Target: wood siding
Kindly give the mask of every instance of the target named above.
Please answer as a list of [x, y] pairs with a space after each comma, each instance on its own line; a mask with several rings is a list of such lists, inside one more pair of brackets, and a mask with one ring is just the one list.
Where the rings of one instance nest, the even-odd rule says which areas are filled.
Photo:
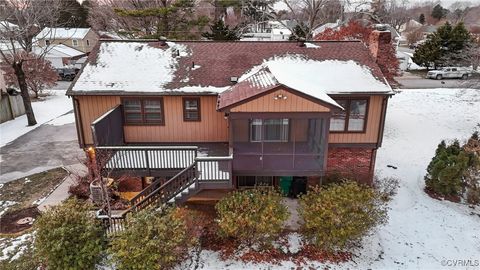
[[85, 141], [84, 143], [88, 145], [93, 144], [93, 141], [91, 127], [92, 122], [105, 113], [109, 110], [120, 104], [120, 97], [116, 96], [77, 96], [76, 99], [78, 99], [79, 104], [79, 108], [82, 122], [83, 137]]
[[329, 143], [339, 143], [343, 144], [354, 143], [377, 143], [379, 138], [378, 137], [381, 119], [382, 111], [382, 104], [383, 96], [371, 96], [369, 102], [368, 114], [366, 132], [364, 133], [329, 133]]
[[[290, 92], [285, 90], [280, 89], [272, 93], [269, 93], [247, 102], [234, 107], [229, 110], [232, 112], [329, 112], [330, 109], [305, 98], [301, 97]], [[287, 99], [279, 99], [277, 100], [273, 98], [280, 94], [287, 97]]]
[[[224, 114], [216, 111], [216, 96], [203, 96], [200, 98], [201, 106], [201, 117], [202, 121], [196, 122], [187, 122], [183, 120], [183, 105], [181, 96], [164, 96], [164, 113], [165, 125], [161, 126], [157, 125], [147, 126], [138, 125], [134, 126], [124, 126], [125, 143], [151, 143], [200, 142], [228, 142], [228, 132], [227, 121], [224, 117]], [[91, 123], [103, 114], [117, 105], [121, 102], [119, 96], [76, 96], [79, 102], [80, 112], [85, 141], [87, 145], [93, 144], [91, 129]]]
[[125, 126], [124, 130], [126, 142], [134, 143], [161, 142], [228, 142], [228, 132], [227, 121], [224, 117], [224, 114], [216, 111], [217, 96], [200, 96], [201, 110], [201, 121], [194, 122], [183, 120], [183, 109], [182, 96], [164, 96], [164, 112], [165, 126]]

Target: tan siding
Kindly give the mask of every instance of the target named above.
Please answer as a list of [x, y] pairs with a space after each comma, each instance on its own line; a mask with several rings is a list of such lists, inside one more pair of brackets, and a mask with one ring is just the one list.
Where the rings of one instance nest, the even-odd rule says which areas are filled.
[[[201, 122], [187, 122], [183, 121], [183, 108], [182, 97], [178, 96], [168, 96], [163, 98], [164, 100], [165, 126], [124, 126], [125, 141], [132, 143], [190, 142], [224, 142], [228, 141], [228, 132], [227, 121], [222, 113], [216, 111], [216, 96], [201, 96]], [[78, 96], [82, 120], [82, 125], [86, 144], [93, 144], [90, 124], [100, 116], [118, 104], [120, 104], [120, 97], [116, 96]]]
[[189, 122], [183, 121], [183, 104], [182, 97], [178, 96], [169, 96], [164, 98], [165, 126], [125, 126], [124, 129], [126, 142], [143, 142], [147, 143], [170, 142], [224, 142], [228, 141], [228, 134], [227, 121], [222, 113], [216, 111], [216, 96], [202, 96], [200, 101], [201, 107], [201, 117], [202, 121], [196, 122]]
[[120, 103], [119, 97], [113, 96], [79, 96], [75, 98], [77, 98], [79, 102], [80, 106], [80, 111], [82, 123], [83, 133], [84, 131], [85, 144], [93, 144], [91, 129], [91, 123], [100, 116]]
[[[231, 112], [329, 112], [329, 108], [318, 104], [312, 101], [294, 94], [285, 90], [278, 90], [274, 92], [264, 95], [245, 103], [239, 105], [230, 109]], [[283, 99], [275, 100], [274, 96], [281, 94], [287, 97], [287, 99]]]
[[367, 126], [365, 133], [329, 133], [329, 143], [377, 143], [378, 139], [378, 133], [379, 129], [382, 110], [382, 104], [383, 96], [371, 96], [370, 98], [368, 111]]

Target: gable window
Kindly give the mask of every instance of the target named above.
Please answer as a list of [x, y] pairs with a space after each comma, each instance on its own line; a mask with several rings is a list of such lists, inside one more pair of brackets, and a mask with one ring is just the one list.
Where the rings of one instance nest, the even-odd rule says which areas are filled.
[[199, 121], [201, 120], [200, 107], [200, 98], [183, 98], [183, 107], [184, 121]]
[[364, 132], [366, 127], [367, 114], [368, 106], [368, 98], [364, 98], [360, 99], [340, 99], [335, 101], [346, 110], [335, 110], [332, 114], [330, 125], [330, 131], [339, 132]]
[[260, 142], [262, 141], [267, 142], [288, 142], [289, 132], [289, 119], [250, 119], [250, 142]]
[[87, 38], [86, 43], [87, 44], [85, 45], [90, 46], [90, 42]]
[[72, 45], [76, 47], [78, 46], [78, 40], [74, 39], [72, 41]]
[[48, 40], [45, 40], [46, 47], [47, 45], [48, 47], [51, 43], [50, 40], [46, 39]]
[[163, 101], [161, 98], [149, 99], [133, 99], [128, 98], [122, 100], [124, 115], [125, 124], [142, 125], [164, 125], [163, 112]]

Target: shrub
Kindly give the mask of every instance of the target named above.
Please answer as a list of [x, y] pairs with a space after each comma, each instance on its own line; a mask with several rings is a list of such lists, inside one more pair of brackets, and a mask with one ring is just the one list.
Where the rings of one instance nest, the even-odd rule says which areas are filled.
[[101, 258], [105, 242], [103, 230], [99, 222], [93, 216], [90, 212], [90, 205], [79, 201], [75, 199], [71, 199], [58, 206], [53, 207], [42, 215], [35, 223], [36, 232], [36, 236], [34, 244], [36, 253], [41, 260], [48, 266], [48, 269], [93, 269], [95, 265]]
[[381, 199], [385, 201], [390, 201], [394, 195], [396, 195], [399, 185], [399, 179], [394, 177], [390, 177], [380, 178], [376, 176], [374, 178], [374, 188], [379, 192], [380, 196]]
[[283, 228], [284, 223], [287, 219], [289, 215], [286, 206], [282, 204], [282, 197], [279, 192], [269, 188], [267, 189], [255, 189], [244, 191], [235, 191], [228, 196], [219, 201], [215, 207], [218, 213], [219, 237], [231, 237], [243, 244], [251, 245], [258, 244], [262, 247], [269, 246], [279, 235]]
[[[0, 269], [5, 270], [31, 270], [33, 269], [42, 270], [40, 260], [35, 256], [32, 246], [28, 245], [19, 256], [17, 255], [15, 256], [16, 258], [0, 260]], [[18, 252], [18, 250], [15, 251]]]
[[126, 229], [113, 239], [111, 249], [112, 259], [117, 269], [160, 269], [171, 268], [182, 259], [187, 252], [188, 248], [193, 245], [195, 239], [191, 238], [187, 232], [187, 228], [185, 220], [181, 212], [174, 208], [166, 208], [161, 212], [153, 209], [141, 211], [128, 219]]
[[461, 195], [463, 186], [463, 178], [468, 168], [472, 165], [473, 159], [473, 155], [463, 150], [458, 141], [454, 141], [451, 145], [446, 145], [445, 141], [442, 141], [437, 148], [435, 154], [427, 168], [427, 173], [424, 178], [425, 180], [426, 188], [444, 196], [457, 196]]
[[376, 226], [385, 223], [387, 219], [385, 203], [380, 199], [380, 194], [370, 187], [365, 186], [361, 186], [355, 182], [349, 181], [339, 184], [333, 184], [326, 187], [315, 188], [311, 190], [299, 200], [300, 206], [299, 213], [305, 222], [301, 225], [301, 231], [306, 241], [320, 249], [329, 250], [342, 249], [347, 248], [358, 241]]

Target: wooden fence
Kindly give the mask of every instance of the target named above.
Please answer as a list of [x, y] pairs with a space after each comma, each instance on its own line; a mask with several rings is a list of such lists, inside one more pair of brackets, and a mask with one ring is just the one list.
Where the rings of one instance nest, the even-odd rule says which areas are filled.
[[22, 98], [20, 95], [15, 96], [11, 96], [7, 94], [2, 94], [2, 96], [0, 100], [0, 123], [2, 123], [13, 119], [24, 114], [25, 114], [25, 110]]

